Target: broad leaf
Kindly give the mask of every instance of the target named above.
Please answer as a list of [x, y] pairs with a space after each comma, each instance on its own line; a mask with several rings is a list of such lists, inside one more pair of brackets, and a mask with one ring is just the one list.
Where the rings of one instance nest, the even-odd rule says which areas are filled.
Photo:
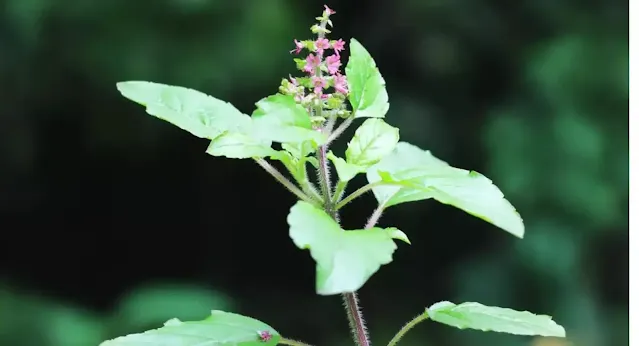
[[[212, 346], [273, 346], [278, 344], [281, 336], [273, 328], [255, 319], [236, 314], [214, 310], [209, 318], [198, 322], [184, 322], [174, 319], [167, 321], [163, 327], [142, 333], [129, 335], [103, 342], [100, 346], [199, 346], [203, 345]], [[271, 336], [270, 340], [264, 340], [261, 336], [262, 331]]]
[[292, 207], [287, 219], [290, 227], [290, 237], [299, 249], [309, 249], [312, 257], [316, 262], [316, 292], [321, 295], [330, 295], [356, 291], [383, 265], [391, 262], [393, 253], [397, 247], [392, 239], [399, 239], [408, 243], [407, 235], [395, 228], [375, 228], [363, 230], [344, 231], [328, 214], [308, 203], [299, 201]]
[[385, 85], [385, 82], [376, 66], [375, 62], [367, 50], [355, 39], [351, 39], [349, 47], [351, 54], [347, 65], [345, 69], [349, 88], [349, 99], [353, 109], [356, 118], [366, 117], [383, 118], [389, 109], [388, 96]]
[[499, 332], [519, 335], [559, 337], [565, 337], [565, 331], [563, 327], [555, 323], [550, 316], [542, 315], [536, 315], [527, 311], [518, 311], [506, 308], [486, 306], [479, 303], [469, 302], [457, 305], [450, 302], [445, 301], [434, 304], [426, 311], [431, 320], [462, 329], [470, 329]]
[[215, 156], [222, 156], [235, 159], [256, 158], [269, 157], [275, 154], [275, 150], [271, 148], [271, 142], [267, 140], [261, 140], [254, 136], [245, 133], [235, 132], [226, 132], [211, 141], [206, 151], [209, 154]]
[[117, 88], [123, 96], [146, 107], [147, 113], [169, 122], [198, 137], [212, 139], [226, 131], [237, 132], [245, 131], [250, 122], [250, 117], [242, 113], [229, 103], [220, 100], [193, 89], [150, 82], [139, 81], [117, 82]]
[[362, 166], [370, 166], [377, 163], [384, 157], [391, 153], [399, 141], [399, 129], [389, 125], [381, 119], [366, 119], [356, 131], [353, 137], [349, 143], [346, 152], [346, 161], [351, 164]]
[[365, 173], [368, 166], [362, 166], [348, 163], [342, 158], [336, 156], [330, 151], [327, 156], [333, 163], [337, 172], [339, 180], [344, 182], [348, 182], [358, 174], [361, 173]]
[[313, 129], [310, 117], [308, 113], [301, 105], [297, 104], [291, 95], [276, 94], [267, 97], [257, 102], [257, 109], [253, 112], [252, 117], [256, 134], [261, 137], [275, 142], [286, 143], [296, 143], [308, 141], [312, 141], [320, 145], [326, 141], [327, 137], [326, 135]]
[[380, 203], [386, 202], [386, 207], [407, 202], [433, 198], [442, 203], [454, 206], [495, 225], [518, 237], [524, 237], [524, 227], [522, 219], [513, 206], [505, 199], [503, 194], [489, 179], [477, 172], [452, 167], [428, 152], [408, 143], [400, 142], [394, 151], [368, 170], [367, 175], [369, 182], [373, 183], [381, 180], [401, 186], [380, 186], [373, 189], [374, 194]]

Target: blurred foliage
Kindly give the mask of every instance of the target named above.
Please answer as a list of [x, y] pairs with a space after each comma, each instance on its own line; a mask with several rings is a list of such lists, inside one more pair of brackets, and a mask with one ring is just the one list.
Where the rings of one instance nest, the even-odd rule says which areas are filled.
[[0, 286], [0, 344], [7, 345], [78, 346], [97, 345], [109, 338], [154, 328], [175, 317], [187, 320], [196, 320], [209, 314], [211, 310], [229, 310], [233, 308], [232, 300], [220, 293], [196, 286], [155, 283], [135, 288], [126, 296], [121, 298], [115, 310], [106, 314], [100, 314], [78, 307], [72, 303], [43, 298], [33, 293], [24, 293], [17, 290]]
[[[239, 163], [212, 159], [204, 154], [205, 145], [150, 117], [118, 96], [115, 81], [141, 79], [196, 88], [235, 103], [242, 111], [251, 112], [256, 99], [275, 92], [281, 77], [294, 72], [289, 53], [293, 40], [308, 37], [308, 26], [323, 7], [319, 1], [123, 0], [92, 2], [76, 0], [0, 0], [0, 199], [0, 229], [4, 231], [0, 275], [17, 284], [0, 288], [0, 345], [41, 346], [96, 345], [99, 340], [160, 324], [171, 317], [198, 318], [215, 308], [245, 312], [278, 328], [283, 334], [317, 344], [346, 345], [350, 342], [338, 300], [312, 296], [312, 265], [305, 254], [294, 250], [281, 227], [291, 199], [258, 170]], [[628, 343], [627, 237], [628, 227], [628, 4], [622, 1], [484, 0], [408, 0], [399, 2], [335, 2], [335, 36], [359, 38], [375, 58], [387, 82], [391, 106], [388, 121], [401, 129], [402, 139], [427, 148], [453, 165], [480, 171], [490, 177], [521, 212], [528, 230], [520, 242], [450, 209], [427, 202], [402, 206], [388, 212], [383, 226], [398, 225], [415, 245], [398, 253], [395, 263], [379, 272], [361, 293], [374, 340], [388, 340], [403, 322], [437, 300], [474, 301], [550, 314], [566, 328], [573, 346], [623, 345]], [[564, 346], [561, 340], [521, 338], [423, 325], [407, 336], [404, 345]], [[364, 221], [371, 203], [362, 202], [342, 217], [349, 228]], [[167, 283], [139, 287], [141, 281], [154, 279]], [[255, 190], [272, 195], [271, 199], [253, 198]], [[232, 293], [232, 299], [201, 284]], [[43, 250], [24, 249], [41, 241]]]

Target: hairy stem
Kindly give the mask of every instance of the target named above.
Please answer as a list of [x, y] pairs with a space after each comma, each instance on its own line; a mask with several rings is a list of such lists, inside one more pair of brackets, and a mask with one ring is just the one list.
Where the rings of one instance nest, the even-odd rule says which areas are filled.
[[307, 195], [288, 179], [283, 175], [274, 167], [265, 160], [261, 158], [255, 160], [262, 168], [270, 174], [287, 189], [301, 200], [305, 201], [312, 204], [316, 204], [312, 198]]
[[391, 340], [388, 344], [388, 346], [396, 346], [397, 344], [404, 335], [410, 330], [418, 324], [423, 321], [427, 320], [430, 317], [425, 313], [419, 315], [410, 321], [400, 329], [400, 330]]
[[365, 229], [369, 229], [374, 227], [380, 219], [385, 208], [385, 203], [380, 203], [369, 218], [365, 226]]
[[333, 205], [337, 204], [342, 197], [347, 185], [347, 182], [339, 181], [338, 182], [334, 191], [332, 201]]
[[324, 209], [328, 212], [326, 213], [332, 214], [332, 209], [333, 209], [331, 201], [332, 200], [331, 193], [330, 173], [328, 164], [327, 155], [327, 147], [324, 145], [319, 148], [317, 152], [317, 156], [319, 165], [318, 172], [318, 178], [321, 189], [321, 192], [324, 199]]
[[351, 330], [354, 340], [358, 346], [370, 346], [370, 341], [364, 319], [359, 306], [359, 300], [356, 291], [351, 293], [344, 293], [342, 296], [348, 317]]
[[330, 143], [336, 139], [350, 126], [353, 121], [354, 117], [352, 114], [351, 116], [344, 120], [330, 135], [326, 143]]
[[366, 185], [359, 188], [346, 197], [344, 198], [336, 204], [335, 209], [338, 210], [340, 209], [355, 199], [366, 193], [370, 191], [375, 187], [379, 186], [386, 185], [387, 183], [380, 181], [381, 182], [370, 183]]
[[306, 343], [290, 339], [285, 338], [281, 338], [279, 342], [277, 343], [280, 345], [299, 346], [311, 346], [310, 344], [306, 344]]

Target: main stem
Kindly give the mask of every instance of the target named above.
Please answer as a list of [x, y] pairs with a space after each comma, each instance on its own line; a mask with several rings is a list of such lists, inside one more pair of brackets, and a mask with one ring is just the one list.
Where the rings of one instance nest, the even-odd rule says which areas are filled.
[[[357, 294], [356, 292], [342, 294], [342, 298], [344, 303], [352, 334], [355, 341], [358, 346], [370, 346], [370, 343], [364, 319], [362, 315]], [[322, 187], [322, 192], [325, 198], [326, 204], [324, 208], [327, 213], [332, 216], [334, 220], [338, 222], [338, 214], [329, 194], [324, 194], [324, 191], [330, 191], [331, 187], [330, 186], [328, 167], [328, 161], [326, 158], [327, 146], [321, 146], [318, 151], [318, 158], [320, 171], [318, 175], [321, 181], [320, 186], [326, 186], [326, 190]]]

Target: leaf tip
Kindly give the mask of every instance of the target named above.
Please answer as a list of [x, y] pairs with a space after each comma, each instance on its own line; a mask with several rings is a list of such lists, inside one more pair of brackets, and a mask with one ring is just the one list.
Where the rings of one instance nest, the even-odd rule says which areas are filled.
[[394, 239], [400, 240], [410, 245], [412, 245], [409, 239], [406, 234], [402, 231], [396, 228], [391, 228], [387, 230], [389, 235]]

